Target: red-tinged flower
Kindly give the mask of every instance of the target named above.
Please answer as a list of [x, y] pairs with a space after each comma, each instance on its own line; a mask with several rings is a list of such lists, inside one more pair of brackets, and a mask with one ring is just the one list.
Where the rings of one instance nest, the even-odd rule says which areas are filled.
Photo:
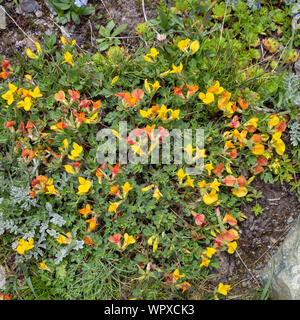
[[144, 96], [144, 91], [141, 89], [134, 89], [131, 94], [133, 96], [131, 97], [136, 97], [138, 100], [139, 102]]
[[28, 192], [28, 196], [30, 196], [33, 200], [36, 196], [36, 191], [34, 190], [29, 190]]
[[74, 116], [75, 114], [76, 120], [77, 122], [81, 123], [85, 121], [86, 120], [86, 116], [85, 116], [84, 112], [81, 112], [79, 115], [77, 111], [73, 111]]
[[244, 101], [240, 96], [238, 99], [238, 102], [240, 106], [243, 110], [246, 110], [248, 108], [249, 104], [249, 102]]
[[246, 185], [247, 181], [247, 179], [243, 176], [241, 176], [237, 178], [237, 180], [239, 187], [242, 187]]
[[120, 97], [121, 97], [122, 100], [124, 100], [126, 92], [124, 90], [123, 92], [117, 93], [116, 92], [115, 96]]
[[141, 262], [137, 264], [139, 265], [138, 266], [143, 269], [146, 265], [142, 262]]
[[237, 115], [235, 115], [232, 120], [231, 123], [231, 127], [235, 128], [239, 128], [240, 126], [240, 124], [239, 119]]
[[61, 102], [65, 104], [67, 104], [67, 102], [65, 98], [65, 94], [63, 90], [61, 90], [57, 92], [54, 96], [55, 100]]
[[108, 239], [111, 243], [120, 244], [121, 236], [121, 234], [114, 234], [114, 235], [108, 238]]
[[223, 171], [224, 171], [224, 165], [221, 163], [219, 164], [212, 170], [215, 175], [220, 176], [221, 176]]
[[71, 98], [70, 103], [71, 103], [79, 99], [80, 98], [80, 94], [79, 91], [74, 91], [69, 89], [68, 92], [70, 94]]
[[36, 122], [34, 122], [28, 121], [26, 125], [26, 129], [28, 130], [32, 130], [35, 126]]
[[92, 112], [94, 112], [94, 111], [99, 109], [100, 107], [101, 109], [101, 100], [99, 100], [95, 102], [92, 101], [93, 107]]
[[61, 122], [60, 122], [55, 125], [57, 128], [57, 129], [61, 130], [67, 127], [67, 125], [63, 120], [63, 118], [61, 118]]
[[227, 175], [224, 180], [225, 185], [228, 186], [234, 186], [235, 182], [236, 184], [237, 179], [232, 175]]
[[5, 68], [2, 68], [2, 72], [0, 74], [0, 78], [5, 79], [3, 80], [7, 79], [10, 73], [11, 72], [6, 71]]
[[96, 244], [91, 238], [90, 236], [86, 236], [84, 239], [84, 243], [92, 247], [94, 247]]
[[92, 101], [90, 100], [82, 100], [79, 104], [80, 109], [82, 107], [86, 109], [88, 109], [90, 104]]
[[237, 149], [233, 149], [232, 151], [228, 153], [229, 156], [234, 159], [237, 158], [238, 154]]
[[118, 195], [120, 195], [119, 190], [119, 185], [115, 186], [110, 186], [110, 190], [109, 194]]
[[281, 132], [285, 131], [286, 127], [286, 123], [285, 121], [281, 121], [275, 128], [276, 133], [277, 132], [279, 131]]
[[16, 121], [7, 121], [5, 124], [5, 128], [12, 128], [16, 123]]
[[35, 152], [29, 149], [26, 149], [22, 151], [22, 157], [25, 163], [29, 163], [35, 156]]
[[70, 163], [70, 165], [74, 166], [77, 171], [80, 167], [81, 165], [82, 164], [78, 161], [77, 161], [73, 163]]
[[174, 94], [184, 99], [185, 98], [182, 92], [182, 89], [183, 85], [181, 86], [178, 88], [179, 87], [174, 87]]
[[237, 224], [237, 220], [230, 214], [229, 214], [225, 215], [225, 216], [223, 220], [223, 223], [227, 223], [231, 225], [232, 226], [236, 225]]
[[19, 125], [19, 130], [23, 133], [25, 133], [26, 132], [24, 122], [21, 122], [20, 127]]
[[10, 61], [8, 60], [2, 60], [1, 64], [2, 68], [11, 68]]
[[196, 214], [195, 219], [195, 221], [196, 225], [201, 226], [205, 224], [204, 219], [205, 221], [205, 216], [202, 214]]
[[0, 300], [11, 300], [12, 299], [12, 295], [13, 294], [9, 293], [5, 295], [1, 292], [0, 293]]
[[254, 169], [254, 174], [258, 174], [264, 171], [264, 168], [261, 166], [256, 166]]
[[117, 175], [118, 174], [121, 172], [120, 167], [118, 162], [114, 167], [111, 167], [110, 165], [109, 169], [111, 169], [112, 173], [112, 179], [114, 179]]
[[89, 225], [87, 232], [93, 231], [98, 226], [97, 221], [97, 215], [96, 215], [92, 218], [85, 221], [90, 224]]
[[257, 159], [257, 164], [260, 166], [267, 166], [268, 164], [268, 159], [264, 157], [261, 157]]
[[250, 138], [250, 142], [251, 141], [256, 144], [260, 143], [262, 140], [262, 136], [258, 134], [252, 134], [254, 135]]
[[186, 85], [188, 88], [187, 94], [187, 98], [188, 98], [193, 95], [198, 91], [198, 86], [195, 84], [194, 84], [191, 86], [186, 83]]

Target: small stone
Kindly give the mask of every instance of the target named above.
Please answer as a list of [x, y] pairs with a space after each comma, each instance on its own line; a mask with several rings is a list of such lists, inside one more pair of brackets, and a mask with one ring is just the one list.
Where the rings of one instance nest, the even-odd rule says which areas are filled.
[[23, 11], [28, 13], [33, 12], [40, 9], [40, 5], [34, 0], [20, 0], [20, 4], [21, 8]]
[[4, 267], [0, 265], [0, 290], [3, 290], [5, 288], [6, 280], [6, 273]]
[[[277, 300], [300, 300], [300, 215], [298, 217], [296, 225], [291, 229], [283, 243], [264, 269], [260, 275], [261, 279], [266, 283], [268, 279], [272, 276], [271, 291], [271, 298]], [[274, 261], [274, 272], [272, 275], [272, 261]]]
[[43, 12], [41, 10], [37, 10], [35, 13], [35, 14], [37, 18], [41, 18], [43, 16]]
[[294, 220], [294, 218], [292, 216], [287, 219], [287, 224], [289, 224], [293, 222]]
[[3, 6], [0, 5], [0, 29], [6, 29], [6, 16]]
[[300, 76], [300, 57], [295, 64], [295, 67], [296, 75]]

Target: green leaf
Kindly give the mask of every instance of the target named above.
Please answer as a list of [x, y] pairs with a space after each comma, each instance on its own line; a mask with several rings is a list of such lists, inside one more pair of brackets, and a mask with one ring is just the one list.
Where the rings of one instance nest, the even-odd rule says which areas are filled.
[[128, 24], [123, 24], [119, 26], [114, 30], [113, 34], [112, 32], [112, 37], [114, 37], [118, 35], [126, 29], [127, 25]]

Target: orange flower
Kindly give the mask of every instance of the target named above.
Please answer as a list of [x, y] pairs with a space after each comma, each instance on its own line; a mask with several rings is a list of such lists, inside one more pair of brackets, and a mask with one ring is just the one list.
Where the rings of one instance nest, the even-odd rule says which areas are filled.
[[227, 186], [234, 186], [234, 184], [235, 184], [237, 180], [234, 176], [230, 175], [227, 175], [224, 180], [224, 182], [226, 185]]
[[74, 91], [69, 89], [68, 92], [70, 94], [71, 98], [70, 103], [71, 103], [79, 99], [80, 98], [80, 94], [79, 91]]
[[35, 155], [34, 151], [33, 151], [29, 149], [26, 149], [22, 151], [22, 157], [25, 163], [29, 163], [34, 157]]
[[227, 223], [231, 225], [232, 226], [237, 224], [237, 220], [230, 214], [229, 214], [225, 215], [225, 216], [223, 220], [223, 223]]
[[85, 217], [84, 218], [88, 217], [86, 216], [92, 213], [91, 208], [89, 204], [87, 204], [85, 208], [79, 210], [80, 214], [81, 214]]
[[87, 232], [93, 231], [98, 225], [97, 222], [97, 215], [96, 215], [92, 218], [85, 221], [88, 223], [89, 223], [88, 231]]
[[238, 99], [238, 102], [240, 106], [243, 110], [246, 110], [248, 108], [249, 104], [249, 102], [244, 101], [240, 96]]
[[108, 238], [109, 242], [114, 243], [119, 246], [120, 246], [121, 234], [115, 234], [112, 236]]
[[215, 175], [220, 176], [221, 176], [223, 171], [224, 171], [224, 165], [221, 163], [219, 164], [216, 166], [215, 166], [213, 170], [212, 170]]
[[65, 98], [65, 94], [63, 90], [61, 90], [54, 95], [55, 100], [61, 102], [65, 104], [67, 104], [67, 102]]
[[93, 247], [97, 244], [89, 237], [91, 236], [85, 236], [84, 241], [84, 243], [92, 247]]
[[191, 86], [186, 83], [186, 85], [188, 88], [187, 94], [187, 98], [188, 98], [193, 95], [198, 91], [198, 86], [195, 84], [194, 84]]

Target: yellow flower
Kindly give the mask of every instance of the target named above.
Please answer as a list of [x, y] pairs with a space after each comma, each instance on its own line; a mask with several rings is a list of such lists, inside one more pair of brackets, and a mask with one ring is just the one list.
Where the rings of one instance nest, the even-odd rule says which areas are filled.
[[197, 183], [198, 185], [201, 189], [204, 188], [205, 188], [206, 184], [205, 180], [201, 180], [203, 181], [200, 181]]
[[210, 259], [206, 258], [207, 257], [202, 257], [202, 261], [200, 265], [201, 268], [203, 266], [208, 267], [210, 263]]
[[75, 193], [79, 195], [87, 193], [89, 190], [91, 186], [91, 181], [85, 179], [81, 177], [78, 178], [80, 185], [78, 187], [78, 191], [79, 192]]
[[73, 142], [73, 150], [71, 151], [71, 155], [68, 155], [68, 158], [72, 160], [76, 160], [78, 157], [79, 159], [79, 157], [83, 150], [82, 146], [80, 146], [75, 142]]
[[157, 91], [161, 86], [160, 85], [158, 81], [155, 81], [154, 85], [153, 83], [152, 86], [153, 90]]
[[187, 175], [184, 173], [184, 172], [182, 168], [177, 172], [177, 175], [180, 183], [182, 183], [183, 178]]
[[153, 63], [151, 62], [154, 62], [156, 60], [156, 56], [160, 53], [155, 49], [157, 48], [151, 48], [150, 51], [150, 53], [142, 57], [146, 60], [145, 61]]
[[18, 239], [18, 245], [16, 249], [13, 250], [17, 251], [20, 254], [25, 254], [27, 250], [28, 251], [31, 250], [34, 246], [34, 240], [35, 239], [31, 238], [27, 241], [26, 242], [24, 238], [20, 239]]
[[35, 54], [32, 52], [30, 48], [27, 48], [26, 51], [27, 56], [32, 59], [38, 59], [39, 57]]
[[115, 202], [115, 203], [110, 202], [109, 201], [110, 205], [108, 209], [109, 212], [115, 212], [116, 214], [117, 209], [121, 202], [120, 200], [119, 202]]
[[60, 234], [59, 238], [55, 239], [59, 242], [60, 246], [62, 244], [69, 244], [69, 242], [67, 238], [65, 236], [61, 235]]
[[153, 194], [154, 195], [152, 196], [158, 200], [163, 196], [157, 186], [156, 186]]
[[68, 165], [64, 165], [65, 170], [67, 173], [74, 174], [76, 173], [73, 167], [74, 166]]
[[9, 90], [10, 91], [13, 93], [17, 91], [17, 86], [14, 85], [10, 83], [8, 84]]
[[32, 105], [31, 99], [28, 97], [27, 97], [23, 100], [18, 102], [17, 105], [19, 108], [23, 107], [25, 111], [29, 111]]
[[244, 186], [242, 187], [237, 188], [239, 189], [232, 189], [232, 193], [237, 196], [239, 197], [243, 197], [247, 195], [248, 191], [248, 189]]
[[202, 92], [199, 93], [199, 97], [205, 104], [209, 104], [213, 102], [214, 102], [215, 98], [214, 100], [214, 94], [210, 92], [208, 92], [205, 94]]
[[278, 131], [272, 135], [271, 145], [274, 147], [275, 147], [276, 152], [280, 155], [282, 155], [285, 151], [285, 145], [281, 137], [282, 132]]
[[64, 63], [68, 63], [72, 65], [74, 65], [73, 60], [73, 55], [69, 52], [67, 51], [64, 55], [65, 60], [61, 63], [63, 64]]
[[222, 87], [220, 87], [220, 84], [218, 80], [217, 80], [214, 85], [208, 88], [207, 91], [207, 92], [217, 94], [217, 95], [222, 93], [225, 89]]
[[44, 261], [40, 263], [39, 264], [39, 268], [43, 270], [51, 271], [49, 267], [48, 267]]
[[[158, 245], [158, 237], [154, 235], [152, 236], [148, 239], [147, 243], [151, 246], [153, 245], [153, 251], [154, 253], [157, 249]], [[154, 239], [154, 244], [153, 242]]]
[[269, 128], [272, 128], [278, 124], [279, 124], [280, 121], [277, 115], [272, 115], [271, 114], [270, 119], [268, 123]]
[[196, 159], [200, 158], [204, 158], [208, 156], [205, 154], [206, 150], [204, 149], [199, 149], [196, 145]]
[[68, 43], [68, 42], [65, 37], [61, 36], [60, 39], [63, 45], [67, 45]]
[[200, 41], [196, 40], [192, 42], [189, 49], [193, 52], [191, 53], [194, 54], [199, 50], [200, 46], [199, 42]]
[[169, 119], [170, 120], [176, 119], [180, 120], [179, 119], [180, 110], [178, 109], [176, 110], [168, 109], [171, 110], [171, 115]]
[[207, 247], [205, 253], [208, 258], [210, 258], [215, 254], [216, 250], [215, 248]]
[[36, 98], [42, 97], [43, 96], [40, 92], [40, 88], [37, 86], [36, 86], [33, 91], [34, 92], [30, 92], [31, 97]]
[[37, 42], [35, 42], [35, 43], [37, 50], [38, 55], [41, 55], [42, 53], [41, 47], [39, 43]]
[[111, 82], [111, 85], [113, 85], [118, 81], [119, 77], [119, 75], [118, 75], [114, 77]]
[[187, 39], [179, 41], [179, 43], [177, 45], [180, 50], [184, 52], [187, 52], [187, 49], [191, 40], [190, 39]]
[[228, 252], [229, 254], [233, 254], [237, 247], [237, 242], [235, 241], [228, 243]]
[[217, 292], [223, 295], [227, 295], [229, 290], [231, 290], [231, 286], [229, 285], [224, 285], [223, 283], [219, 283]]
[[179, 278], [185, 277], [185, 275], [183, 274], [181, 275], [179, 271], [179, 269], [176, 269], [173, 273], [173, 277], [177, 280]]
[[126, 182], [122, 187], [124, 194], [125, 197], [127, 194], [132, 188], [129, 182]]
[[207, 164], [204, 166], [206, 170], [207, 170], [209, 175], [211, 175], [211, 171], [212, 171], [214, 167], [213, 167], [212, 163], [208, 163], [210, 164]]
[[170, 73], [175, 73], [180, 74], [183, 68], [183, 66], [181, 62], [180, 63], [178, 67], [173, 64], [172, 65], [172, 71], [171, 69]]
[[211, 188], [217, 191], [219, 191], [219, 187], [221, 184], [222, 183], [218, 182], [219, 181], [215, 178], [213, 182], [211, 184]]
[[9, 90], [6, 93], [2, 94], [1, 98], [2, 97], [5, 101], [6, 100], [8, 105], [11, 105], [13, 103], [14, 99], [13, 92]]
[[187, 179], [184, 185], [186, 186], [190, 186], [190, 187], [194, 188], [194, 183], [193, 185], [194, 179], [191, 179], [190, 176], [187, 176]]
[[251, 150], [252, 153], [256, 155], [260, 155], [264, 153], [264, 145], [257, 143], [258, 144], [254, 144], [253, 148]]
[[210, 193], [203, 196], [203, 200], [205, 204], [210, 205], [217, 201], [218, 199], [218, 194], [217, 194], [215, 189], [212, 189]]
[[126, 246], [131, 245], [129, 244], [134, 244], [136, 241], [133, 236], [129, 236], [126, 232], [124, 235], [124, 244], [126, 244]]

